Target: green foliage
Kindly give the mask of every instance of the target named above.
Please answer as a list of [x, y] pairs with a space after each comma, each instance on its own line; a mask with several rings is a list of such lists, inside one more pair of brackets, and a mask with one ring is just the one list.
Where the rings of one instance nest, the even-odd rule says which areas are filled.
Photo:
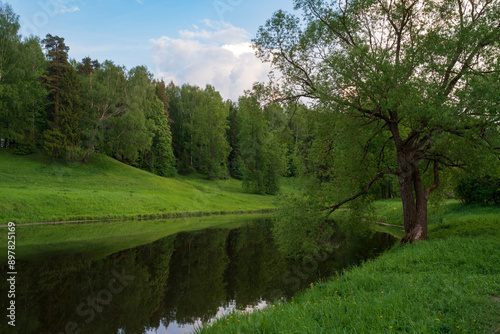
[[228, 100], [229, 108], [229, 113], [228, 120], [229, 126], [227, 134], [228, 142], [230, 146], [231, 150], [228, 157], [228, 170], [231, 176], [237, 178], [241, 179], [242, 176], [240, 170], [241, 163], [241, 158], [239, 148], [238, 134], [240, 129], [238, 113], [238, 106], [234, 103]]
[[175, 160], [172, 149], [172, 139], [166, 109], [168, 106], [168, 101], [162, 101], [158, 96], [158, 87], [154, 84], [152, 85], [151, 79], [152, 75], [143, 67], [138, 67], [131, 70], [129, 81], [137, 81], [137, 87], [132, 90], [132, 94], [138, 97], [143, 97], [138, 107], [144, 114], [148, 123], [148, 128], [144, 130], [152, 133], [153, 137], [150, 147], [144, 149], [142, 155], [142, 160], [139, 164], [140, 167], [161, 176], [171, 176], [175, 175]]
[[155, 104], [152, 110], [155, 113], [151, 115], [150, 119], [154, 121], [156, 128], [154, 135], [152, 146], [150, 151], [145, 154], [145, 158], [146, 166], [154, 173], [161, 176], [172, 176], [176, 174], [175, 163], [175, 159], [172, 148], [172, 138], [167, 116], [159, 103], [161, 101], [157, 100], [155, 101], [150, 101]]
[[227, 178], [227, 161], [230, 150], [230, 147], [226, 137], [226, 132], [228, 129], [227, 119], [229, 115], [229, 110], [228, 105], [224, 103], [222, 98], [213, 86], [207, 85], [204, 91], [204, 96], [203, 103], [194, 121], [194, 137], [200, 152], [198, 159], [198, 170], [207, 175], [208, 179]]
[[332, 246], [329, 242], [333, 234], [334, 221], [325, 219], [325, 214], [321, 212], [317, 201], [314, 197], [297, 192], [292, 194], [283, 195], [279, 196], [278, 205], [280, 209], [277, 213], [273, 229], [273, 234], [280, 251], [290, 257], [298, 257], [308, 255], [319, 255], [330, 250]]
[[78, 66], [84, 82], [88, 82], [89, 88], [86, 92], [86, 100], [85, 111], [82, 121], [83, 143], [89, 153], [98, 150], [129, 164], [137, 166], [162, 176], [171, 176], [175, 174], [174, 159], [172, 149], [172, 140], [167, 110], [168, 102], [156, 86], [162, 84], [152, 81], [152, 74], [144, 67], [140, 66], [128, 71], [110, 61], [106, 61], [101, 65], [95, 64], [86, 58]]
[[224, 102], [219, 94], [213, 87], [208, 85], [204, 90], [196, 86], [184, 85], [179, 88], [172, 83], [167, 86], [167, 93], [171, 105], [170, 116], [173, 122], [172, 128], [174, 153], [177, 160], [177, 167], [180, 173], [187, 174], [197, 171], [203, 173], [210, 179], [227, 178], [227, 160], [231, 149], [226, 137], [226, 132], [228, 128], [229, 104]]
[[0, 138], [6, 139], [6, 143], [15, 146], [18, 154], [28, 154], [34, 152], [38, 134], [41, 132], [39, 125], [44, 121], [42, 116], [46, 101], [46, 93], [41, 84], [39, 78], [45, 69], [45, 59], [37, 37], [32, 37], [22, 40], [18, 33], [19, 27], [19, 19], [8, 4], [0, 3]]
[[[81, 124], [83, 135], [83, 145], [91, 152], [99, 148], [106, 142], [112, 140], [107, 130], [113, 126], [114, 118], [119, 118], [125, 113], [124, 100], [123, 94], [126, 92], [127, 80], [125, 69], [123, 67], [117, 66], [111, 61], [107, 61], [102, 64], [101, 69], [94, 71], [92, 79], [92, 88], [85, 92], [85, 109]], [[84, 78], [85, 86], [90, 86], [90, 74], [88, 78]]]
[[44, 132], [44, 148], [48, 155], [54, 157], [61, 158], [66, 153], [66, 149], [68, 145], [67, 138], [59, 129], [53, 128]]
[[45, 140], [44, 145], [45, 151], [50, 155], [56, 158], [62, 158], [68, 156], [75, 157], [75, 151], [80, 142], [79, 123], [82, 116], [81, 83], [76, 71], [68, 61], [68, 53], [69, 49], [64, 42], [64, 38], [48, 34], [42, 42], [46, 48], [47, 68], [47, 74], [43, 76], [44, 84], [49, 94], [49, 99], [50, 103], [47, 108], [48, 126], [44, 133]]
[[398, 182], [397, 178], [393, 175], [385, 175], [378, 180], [370, 190], [370, 194], [376, 199], [387, 199], [399, 197], [399, 191]]
[[500, 205], [500, 178], [496, 177], [488, 176], [481, 180], [467, 176], [463, 176], [456, 186], [455, 190], [457, 198], [464, 204], [468, 205], [472, 204], [489, 205]]
[[[76, 69], [79, 75], [89, 75], [89, 78], [91, 78], [92, 73], [96, 70], [100, 68], [100, 66], [101, 66], [97, 60], [93, 60], [89, 57], [84, 57], [86, 58], [83, 58], [81, 63], [77, 63], [76, 65]], [[90, 81], [90, 88], [91, 86], [91, 79]]]
[[130, 164], [135, 164], [142, 152], [148, 150], [152, 144], [154, 123], [147, 118], [147, 114], [151, 111], [147, 109], [147, 90], [155, 88], [150, 86], [150, 75], [144, 67], [136, 67], [126, 74], [127, 79], [124, 91], [119, 91], [112, 95], [118, 94], [121, 103], [118, 107], [119, 116], [113, 115], [106, 119], [105, 128], [105, 139], [102, 146], [103, 151], [109, 155]]
[[277, 140], [272, 122], [273, 115], [282, 113], [281, 107], [273, 105], [262, 108], [259, 103], [257, 93], [255, 92], [248, 96], [239, 98], [239, 107], [238, 122], [240, 129], [238, 135], [238, 145], [242, 163], [239, 167], [243, 177], [243, 186], [252, 192], [263, 194], [275, 194], [279, 192], [279, 179], [284, 174], [286, 166], [285, 153], [283, 148]]
[[405, 216], [406, 240], [425, 239], [426, 218], [418, 213], [426, 211], [430, 196], [446, 179], [440, 178], [442, 170], [453, 166], [481, 172], [499, 167], [500, 161], [494, 149], [499, 147], [500, 138], [498, 130], [499, 112], [498, 94], [499, 82], [499, 38], [500, 2], [496, 0], [482, 3], [479, 13], [475, 4], [447, 0], [415, 2], [351, 1], [341, 4], [325, 1], [296, 0], [295, 9], [301, 9], [302, 16], [277, 11], [260, 29], [254, 41], [260, 58], [271, 63], [275, 70], [267, 89], [269, 98], [292, 101], [308, 97], [311, 106], [309, 114], [316, 122], [313, 142], [307, 152], [306, 173], [314, 177], [314, 182], [329, 182], [335, 194], [317, 199], [326, 207], [330, 207], [333, 211], [350, 200], [363, 195], [380, 180], [372, 194], [378, 197], [388, 197], [399, 193], [379, 182], [383, 175], [397, 175]]
[[[328, 246], [326, 240], [332, 237], [330, 228], [334, 221], [344, 230], [366, 231], [375, 219], [370, 202], [378, 197], [391, 192], [387, 185], [397, 182], [392, 175], [380, 179], [372, 188], [369, 194], [347, 204], [345, 208], [329, 217], [328, 203], [337, 203], [364, 190], [366, 185], [379, 168], [391, 169], [394, 163], [387, 158], [377, 162], [381, 148], [387, 156], [391, 149], [385, 146], [390, 139], [384, 134], [379, 133], [375, 127], [368, 127], [365, 132], [359, 132], [360, 121], [347, 121], [342, 117], [337, 117], [320, 108], [309, 110], [310, 133], [307, 147], [300, 149], [305, 156], [301, 174], [304, 184], [303, 195], [299, 190], [293, 198], [285, 198], [278, 203], [281, 213], [277, 219], [275, 232], [279, 245], [285, 245], [282, 250], [291, 255], [318, 251], [322, 247]], [[353, 131], [358, 133], [357, 138], [352, 138]]]

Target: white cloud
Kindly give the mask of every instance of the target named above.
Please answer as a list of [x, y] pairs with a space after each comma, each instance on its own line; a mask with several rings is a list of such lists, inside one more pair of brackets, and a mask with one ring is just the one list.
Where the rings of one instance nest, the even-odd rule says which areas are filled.
[[66, 13], [70, 13], [75, 12], [80, 10], [77, 6], [67, 7], [63, 5], [59, 5], [60, 9], [60, 13], [62, 14]]
[[213, 85], [221, 94], [225, 98], [229, 98], [235, 101], [243, 94], [244, 90], [251, 89], [254, 82], [260, 81], [266, 81], [269, 70], [269, 64], [262, 64], [260, 60], [255, 57], [250, 41], [250, 34], [245, 30], [223, 22], [214, 22], [207, 20], [203, 22], [204, 27], [193, 26], [193, 30], [180, 30], [178, 39], [166, 36], [156, 39], [152, 39], [154, 60], [157, 67], [155, 74], [168, 82], [172, 80], [177, 85], [187, 83], [203, 87], [207, 84]]
[[78, 1], [79, 3], [80, 1], [78, 0], [56, 0], [55, 3], [59, 9], [59, 14], [70, 13], [77, 12], [75, 11], [80, 11], [80, 9], [79, 7], [74, 5], [70, 5], [70, 3]]

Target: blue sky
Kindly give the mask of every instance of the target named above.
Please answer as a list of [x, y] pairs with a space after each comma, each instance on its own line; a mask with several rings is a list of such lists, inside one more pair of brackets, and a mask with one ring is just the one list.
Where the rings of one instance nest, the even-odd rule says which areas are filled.
[[189, 83], [201, 86], [212, 84], [221, 92], [224, 98], [236, 99], [246, 89], [250, 89], [254, 81], [263, 81], [267, 77], [268, 67], [255, 58], [249, 44], [260, 26], [278, 9], [293, 11], [293, 0], [188, 0], [184, 1], [158, 0], [6, 0], [21, 18], [21, 32], [24, 36], [33, 34], [43, 38], [47, 33], [64, 37], [70, 49], [70, 57], [79, 60], [87, 56], [100, 61], [108, 59], [129, 69], [135, 66], [144, 65], [156, 76], [178, 84]]

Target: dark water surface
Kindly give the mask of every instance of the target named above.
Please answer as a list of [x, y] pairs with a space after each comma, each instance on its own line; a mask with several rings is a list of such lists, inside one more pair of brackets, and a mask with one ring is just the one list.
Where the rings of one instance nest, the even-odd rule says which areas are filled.
[[[189, 333], [200, 324], [235, 309], [261, 307], [278, 298], [288, 298], [318, 280], [332, 275], [337, 271], [379, 254], [394, 243], [392, 236], [379, 233], [369, 237], [337, 235], [339, 247], [327, 256], [319, 259], [293, 261], [285, 258], [278, 252], [272, 237], [270, 220], [254, 220], [237, 229], [215, 229], [179, 234], [162, 239], [150, 244], [126, 250], [95, 260], [87, 260], [85, 254], [75, 254], [17, 263], [16, 302], [17, 308], [16, 331], [6, 327], [5, 318], [0, 326], [0, 333], [73, 333], [77, 334], [156, 333]], [[2, 298], [2, 309], [7, 309], [6, 298]], [[1, 287], [5, 288], [6, 279], [2, 278]]]

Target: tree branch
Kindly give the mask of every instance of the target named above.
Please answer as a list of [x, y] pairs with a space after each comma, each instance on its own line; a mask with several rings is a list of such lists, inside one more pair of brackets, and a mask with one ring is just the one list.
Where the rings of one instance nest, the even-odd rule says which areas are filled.
[[427, 200], [429, 200], [430, 194], [430, 193], [438, 188], [439, 184], [439, 171], [438, 164], [435, 160], [434, 162], [434, 184], [426, 189], [425, 194], [426, 201]]
[[477, 180], [484, 184], [489, 185], [495, 187], [500, 187], [500, 184], [497, 184], [489, 182], [483, 179], [478, 177], [473, 177]]
[[[343, 36], [341, 32], [334, 28], [329, 22], [325, 20], [314, 6], [309, 0], [308, 2], [308, 6], [311, 11], [315, 17], [321, 21], [331, 32], [347, 44], [352, 46], [356, 45], [356, 43], [348, 30], [346, 30], [346, 32], [349, 37], [350, 38]], [[345, 13], [343, 13], [344, 23], [343, 21], [344, 27], [346, 27], [347, 29], [345, 22]]]
[[398, 172], [388, 170], [386, 171], [382, 171], [376, 174], [369, 182], [363, 191], [353, 196], [348, 199], [341, 202], [333, 206], [325, 208], [321, 211], [330, 210], [327, 215], [327, 217], [342, 206], [343, 205], [356, 199], [363, 195], [367, 194], [370, 189], [375, 182], [376, 181], [381, 177], [384, 175], [388, 175], [389, 174], [398, 176]]

